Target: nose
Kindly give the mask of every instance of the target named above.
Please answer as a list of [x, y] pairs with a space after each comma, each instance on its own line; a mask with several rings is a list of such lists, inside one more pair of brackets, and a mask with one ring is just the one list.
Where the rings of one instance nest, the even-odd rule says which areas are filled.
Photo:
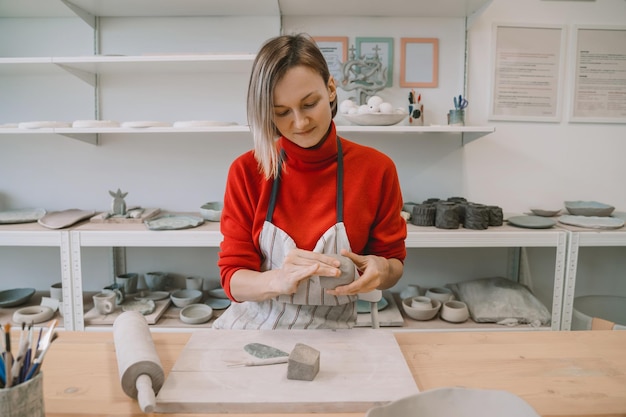
[[294, 123], [295, 127], [299, 129], [302, 128], [306, 127], [308, 123], [308, 118], [306, 114], [304, 112], [300, 111], [295, 111], [294, 114]]

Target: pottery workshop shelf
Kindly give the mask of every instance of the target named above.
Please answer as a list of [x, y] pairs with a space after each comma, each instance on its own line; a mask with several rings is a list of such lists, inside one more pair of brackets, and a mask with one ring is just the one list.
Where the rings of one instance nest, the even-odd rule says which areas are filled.
[[575, 290], [576, 285], [579, 254], [579, 249], [583, 247], [626, 247], [626, 231], [624, 228], [614, 229], [587, 229], [578, 227], [559, 224], [560, 227], [568, 231], [569, 235], [567, 250], [567, 266], [565, 274], [562, 320], [561, 327], [562, 330], [571, 330], [574, 306]]

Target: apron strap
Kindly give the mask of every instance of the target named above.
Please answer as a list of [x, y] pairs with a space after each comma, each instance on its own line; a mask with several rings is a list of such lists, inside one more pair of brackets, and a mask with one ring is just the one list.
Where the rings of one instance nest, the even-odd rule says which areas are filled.
[[[344, 177], [343, 160], [343, 152], [340, 137], [337, 135], [338, 160], [337, 158], [337, 187], [336, 210], [337, 223], [343, 222], [343, 196], [343, 181]], [[280, 185], [280, 183], [282, 172], [282, 166], [285, 156], [285, 150], [281, 149], [279, 160], [278, 174], [274, 180], [273, 184], [268, 208], [265, 219], [267, 222], [271, 222], [276, 204], [277, 196]]]

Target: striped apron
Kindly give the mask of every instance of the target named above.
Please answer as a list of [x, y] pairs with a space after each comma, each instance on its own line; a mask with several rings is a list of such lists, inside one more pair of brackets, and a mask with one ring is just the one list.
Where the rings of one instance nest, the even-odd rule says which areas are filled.
[[[294, 294], [285, 294], [259, 302], [246, 301], [241, 303], [234, 303], [213, 323], [213, 328], [220, 329], [316, 329], [327, 328], [336, 329], [353, 327], [356, 322], [356, 304], [357, 296], [335, 296], [326, 294], [320, 283], [319, 276], [313, 276], [309, 279], [302, 281]], [[297, 246], [290, 236], [271, 222], [280, 185], [280, 172], [274, 182], [267, 214], [259, 239], [262, 253], [264, 258], [262, 271], [281, 268], [286, 255]], [[337, 254], [343, 249], [351, 250], [343, 219], [343, 155], [339, 137], [337, 137], [338, 150], [337, 173], [337, 222], [325, 232], [317, 242], [313, 251], [318, 253]]]

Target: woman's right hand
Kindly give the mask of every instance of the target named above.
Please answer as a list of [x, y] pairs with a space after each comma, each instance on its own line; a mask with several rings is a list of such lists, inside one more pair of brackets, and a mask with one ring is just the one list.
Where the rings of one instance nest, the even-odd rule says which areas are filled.
[[315, 275], [337, 277], [341, 276], [341, 271], [339, 268], [341, 264], [336, 258], [319, 253], [300, 249], [293, 249], [285, 256], [282, 268], [278, 272], [272, 285], [273, 289], [280, 294], [291, 294], [295, 293], [300, 282]]

